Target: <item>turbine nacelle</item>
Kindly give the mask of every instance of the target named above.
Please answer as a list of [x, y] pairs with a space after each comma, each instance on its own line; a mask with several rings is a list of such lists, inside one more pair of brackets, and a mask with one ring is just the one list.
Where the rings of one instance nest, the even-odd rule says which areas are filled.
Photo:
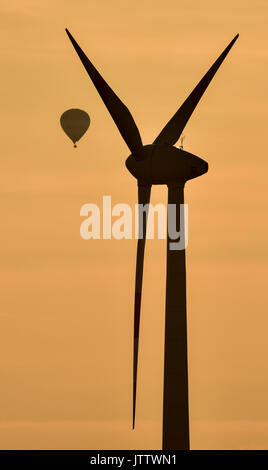
[[186, 151], [173, 146], [162, 144], [150, 144], [142, 147], [140, 151], [130, 155], [126, 161], [126, 166], [130, 173], [140, 182], [144, 184], [157, 185], [167, 184], [168, 185], [174, 183], [185, 184], [186, 181], [200, 176], [208, 171], [208, 163], [204, 160]]

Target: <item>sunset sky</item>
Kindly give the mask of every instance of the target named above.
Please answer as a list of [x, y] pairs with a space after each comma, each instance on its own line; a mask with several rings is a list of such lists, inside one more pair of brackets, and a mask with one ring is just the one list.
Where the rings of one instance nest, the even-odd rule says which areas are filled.
[[[187, 286], [191, 449], [268, 449], [268, 384], [267, 217], [268, 199], [267, 188], [268, 44], [267, 35], [268, 3], [263, 0], [228, 0], [224, 2], [180, 0], [101, 0], [2, 0], [0, 20], [1, 58], [1, 132], [0, 187], [1, 198], [0, 265], [0, 449], [161, 449], [166, 244], [164, 240], [148, 240], [144, 274], [136, 428], [131, 431], [133, 304], [136, 240], [82, 240], [80, 236], [80, 207], [87, 202], [101, 204], [103, 195], [111, 195], [113, 204], [120, 202], [135, 206], [137, 194], [136, 182], [125, 168], [128, 149], [77, 57], [64, 30], [66, 26], [113, 89], [131, 110], [145, 144], [151, 143], [217, 57], [239, 31], [240, 36], [209, 87], [185, 129], [185, 149], [209, 162], [209, 172], [186, 185], [185, 201], [189, 206], [189, 242], [187, 250]], [[60, 127], [59, 117], [68, 108], [82, 108], [91, 116], [91, 127], [75, 149]], [[166, 202], [167, 192], [163, 186], [153, 188], [151, 203]]]

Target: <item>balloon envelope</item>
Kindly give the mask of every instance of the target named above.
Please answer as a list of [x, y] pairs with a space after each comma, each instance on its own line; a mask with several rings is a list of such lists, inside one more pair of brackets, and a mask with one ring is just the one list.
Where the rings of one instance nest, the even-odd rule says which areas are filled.
[[67, 135], [73, 142], [75, 144], [84, 134], [87, 130], [90, 124], [90, 118], [88, 114], [84, 111], [79, 109], [69, 109], [63, 113], [60, 119], [60, 123], [62, 128]]

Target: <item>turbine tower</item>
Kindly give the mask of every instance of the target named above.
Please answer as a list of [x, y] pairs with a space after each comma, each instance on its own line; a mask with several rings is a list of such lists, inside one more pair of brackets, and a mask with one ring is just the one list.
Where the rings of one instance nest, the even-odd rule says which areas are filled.
[[[140, 233], [137, 246], [134, 315], [133, 392], [133, 430], [135, 423], [138, 355], [143, 269], [146, 234], [147, 212], [142, 210], [143, 206], [150, 203], [151, 185], [168, 185], [168, 205], [173, 204], [176, 208], [176, 228], [181, 237], [185, 237], [180, 226], [180, 204], [184, 204], [184, 186], [187, 181], [202, 175], [208, 171], [208, 165], [206, 161], [180, 148], [175, 147], [189, 119], [209, 84], [238, 37], [238, 33], [221, 54], [151, 145], [143, 145], [139, 131], [130, 112], [102, 77], [77, 43], [70, 32], [66, 29], [68, 36], [88, 74], [112, 117], [131, 154], [126, 161], [126, 167], [137, 180], [138, 188], [138, 193]], [[186, 287], [185, 249], [177, 250], [171, 248], [172, 240], [168, 232], [167, 237], [166, 303], [165, 322], [163, 413], [163, 431], [162, 446], [164, 450], [188, 450], [190, 446], [189, 430], [188, 382], [187, 343]], [[168, 226], [171, 215], [168, 210]]]

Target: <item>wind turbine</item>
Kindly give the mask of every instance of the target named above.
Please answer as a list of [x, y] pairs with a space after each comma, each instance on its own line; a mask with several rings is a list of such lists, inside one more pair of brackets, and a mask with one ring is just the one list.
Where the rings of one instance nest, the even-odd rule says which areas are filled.
[[[102, 77], [77, 43], [70, 32], [66, 29], [69, 38], [87, 72], [113, 119], [131, 154], [126, 161], [126, 167], [137, 180], [138, 186], [138, 198], [139, 208], [150, 203], [151, 185], [168, 185], [168, 205], [173, 204], [176, 208], [177, 230], [183, 238], [182, 228], [179, 223], [180, 217], [180, 204], [184, 204], [184, 186], [187, 181], [202, 175], [208, 171], [208, 165], [206, 161], [184, 150], [175, 146], [200, 99], [239, 35], [237, 34], [213, 64], [175, 114], [166, 125], [151, 145], [143, 145], [139, 131], [130, 112]], [[166, 303], [165, 322], [164, 372], [163, 413], [163, 432], [162, 447], [166, 450], [189, 450], [189, 445], [188, 376], [187, 353], [186, 289], [185, 249], [179, 250], [170, 249], [173, 241], [168, 232], [167, 237]], [[146, 235], [147, 212], [140, 210], [139, 217], [141, 236], [138, 240], [137, 249], [134, 313], [134, 344], [133, 367], [133, 430], [135, 423], [138, 353], [143, 270]], [[168, 211], [168, 223], [170, 217]]]

